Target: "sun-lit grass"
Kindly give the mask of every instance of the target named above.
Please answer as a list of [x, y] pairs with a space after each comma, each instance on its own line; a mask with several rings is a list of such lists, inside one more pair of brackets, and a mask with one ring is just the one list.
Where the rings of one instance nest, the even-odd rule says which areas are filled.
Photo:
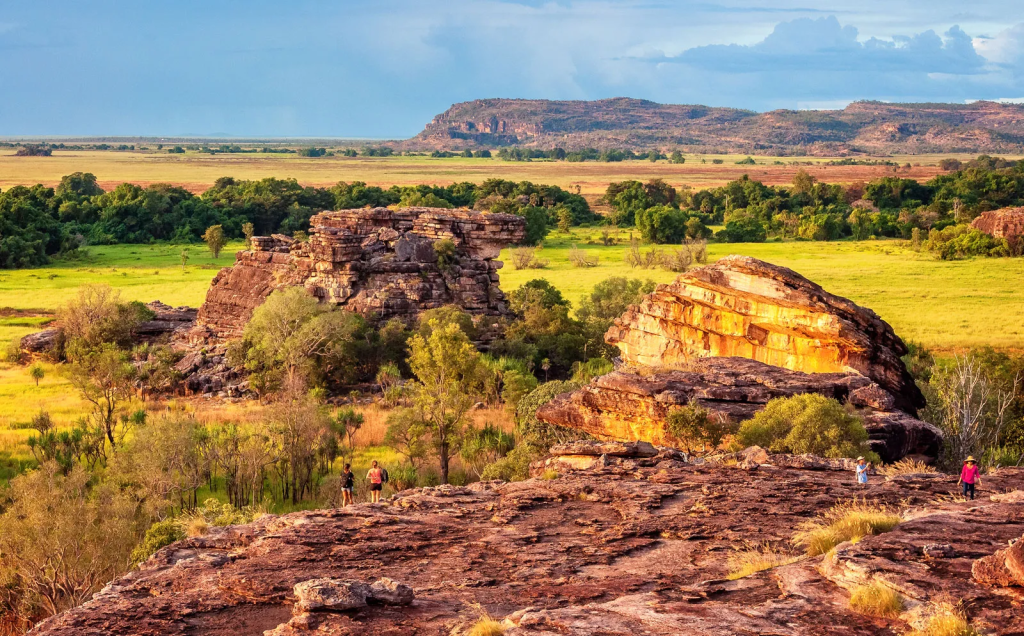
[[[364, 181], [372, 185], [447, 184], [460, 181], [481, 182], [491, 177], [520, 181], [525, 180], [581, 190], [584, 195], [600, 195], [612, 180], [662, 178], [674, 186], [713, 187], [745, 175], [772, 184], [790, 183], [795, 171], [802, 168], [823, 181], [834, 182], [864, 181], [892, 174], [891, 166], [828, 166], [829, 157], [754, 157], [757, 165], [736, 165], [746, 154], [687, 155], [685, 164], [640, 161], [570, 163], [554, 161], [508, 162], [495, 158], [434, 158], [423, 156], [307, 158], [280, 154], [207, 154], [190, 151], [179, 156], [156, 150], [127, 152], [60, 150], [45, 158], [15, 157], [13, 148], [0, 150], [0, 188], [6, 189], [16, 185], [57, 185], [63, 175], [85, 170], [94, 173], [103, 187], [108, 190], [125, 181], [142, 184], [171, 183], [197, 191], [208, 189], [219, 177], [230, 176], [241, 179], [294, 178], [304, 185], [331, 185], [339, 181]], [[937, 162], [951, 154], [888, 158], [896, 162], [914, 164], [910, 170], [901, 170], [898, 176], [926, 180], [940, 173]], [[961, 161], [975, 158], [969, 155], [959, 155]]]
[[903, 597], [897, 591], [876, 581], [866, 585], [859, 586], [853, 590], [850, 600], [850, 605], [853, 610], [865, 614], [886, 618], [896, 618], [905, 610], [905, 603]]
[[885, 476], [894, 476], [907, 474], [934, 473], [938, 472], [935, 467], [920, 461], [915, 460], [911, 458], [904, 458], [894, 463], [885, 465], [879, 468], [879, 472]]
[[[85, 411], [86, 404], [61, 374], [58, 365], [41, 363], [45, 374], [37, 387], [35, 381], [29, 374], [29, 367], [24, 365], [0, 364], [0, 434], [6, 429], [19, 428], [27, 425], [36, 414], [43, 410], [47, 411], [56, 424], [70, 424]], [[19, 438], [26, 438], [31, 431], [19, 430], [15, 432]]]
[[502, 623], [487, 616], [484, 616], [477, 620], [470, 629], [466, 632], [466, 636], [501, 636], [505, 634], [506, 630]]
[[789, 564], [795, 562], [799, 557], [786, 554], [768, 545], [755, 547], [737, 551], [729, 555], [727, 561], [728, 573], [726, 578], [730, 580], [741, 579], [756, 573]]
[[939, 603], [935, 605], [932, 615], [925, 622], [921, 629], [908, 632], [906, 636], [980, 636], [980, 632], [973, 627], [963, 612], [962, 609], [950, 603]]
[[815, 556], [827, 553], [841, 543], [890, 531], [900, 523], [901, 519], [898, 511], [884, 504], [855, 499], [850, 501], [837, 504], [823, 513], [818, 518], [805, 522], [794, 535], [793, 542], [804, 549], [807, 555]]

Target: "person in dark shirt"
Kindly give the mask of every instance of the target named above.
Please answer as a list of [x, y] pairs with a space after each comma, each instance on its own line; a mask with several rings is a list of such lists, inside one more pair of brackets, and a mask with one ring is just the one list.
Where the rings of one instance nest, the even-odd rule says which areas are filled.
[[342, 506], [344, 507], [354, 503], [353, 491], [354, 489], [354, 474], [351, 469], [351, 465], [346, 463], [344, 467], [344, 471], [342, 475], [342, 487], [343, 501]]

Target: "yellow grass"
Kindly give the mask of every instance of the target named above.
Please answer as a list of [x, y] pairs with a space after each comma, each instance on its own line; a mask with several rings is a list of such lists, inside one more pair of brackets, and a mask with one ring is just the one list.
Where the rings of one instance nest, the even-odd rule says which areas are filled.
[[[803, 169], [822, 180], [833, 182], [853, 182], [894, 174], [889, 166], [825, 166], [830, 157], [755, 157], [757, 165], [735, 165], [745, 155], [686, 155], [686, 164], [642, 161], [568, 163], [539, 160], [528, 162], [508, 162], [497, 159], [406, 157], [334, 157], [312, 158], [275, 154], [208, 154], [189, 152], [179, 156], [161, 152], [55, 151], [52, 157], [14, 157], [14, 150], [0, 150], [0, 190], [17, 185], [56, 185], [64, 175], [79, 171], [93, 172], [106, 190], [126, 181], [145, 185], [158, 182], [182, 185], [196, 192], [209, 188], [219, 177], [230, 176], [242, 179], [295, 178], [305, 185], [329, 186], [339, 181], [364, 181], [374, 185], [448, 184], [461, 181], [481, 182], [489, 178], [531, 181], [575, 189], [578, 185], [585, 196], [601, 195], [610, 181], [661, 178], [674, 186], [714, 187], [747, 174], [752, 178], [773, 184], [790, 183], [796, 170]], [[899, 176], [926, 180], [938, 174], [937, 161], [950, 155], [921, 155], [910, 157], [893, 157], [895, 162], [916, 164], [909, 170], [899, 170]], [[711, 163], [716, 158], [724, 160], [722, 164]], [[974, 158], [960, 154], [962, 160]]]
[[882, 475], [889, 476], [893, 476], [905, 474], [932, 473], [938, 472], [936, 468], [923, 462], [915, 460], [911, 458], [905, 458], [894, 463], [882, 466], [879, 471]]
[[768, 570], [795, 562], [800, 558], [785, 554], [768, 545], [764, 545], [753, 548], [737, 551], [728, 557], [728, 570], [727, 579], [735, 580], [749, 576], [758, 572]]
[[487, 616], [481, 618], [466, 632], [466, 636], [502, 636], [506, 631], [504, 626], [499, 622]]
[[872, 582], [871, 584], [859, 586], [852, 591], [850, 602], [851, 608], [860, 613], [886, 618], [897, 618], [905, 608], [904, 598], [896, 591], [878, 582]]
[[890, 531], [900, 523], [901, 518], [897, 511], [883, 504], [856, 499], [846, 502], [837, 504], [816, 519], [805, 522], [794, 535], [793, 543], [804, 548], [809, 557], [827, 553], [841, 543], [848, 541], [856, 541], [866, 536], [879, 534]]
[[980, 634], [970, 623], [961, 609], [949, 603], [941, 603], [936, 605], [934, 612], [925, 622], [921, 629], [910, 632], [905, 636], [979, 636]]

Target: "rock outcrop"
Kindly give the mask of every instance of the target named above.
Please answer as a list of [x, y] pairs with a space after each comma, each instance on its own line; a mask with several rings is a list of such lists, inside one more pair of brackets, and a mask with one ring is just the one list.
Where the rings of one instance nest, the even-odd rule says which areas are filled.
[[[301, 285], [317, 298], [377, 319], [413, 318], [424, 310], [455, 303], [473, 315], [501, 315], [507, 312], [505, 299], [497, 284], [501, 262], [495, 260], [503, 246], [523, 240], [525, 229], [523, 218], [514, 215], [480, 213], [464, 209], [412, 208], [397, 209], [379, 208], [324, 212], [311, 217], [309, 240], [301, 243], [281, 235], [252, 238], [252, 249], [237, 253], [235, 266], [221, 270], [213, 280], [190, 337], [192, 344], [212, 345], [239, 336], [254, 311], [274, 289]], [[439, 255], [434, 248], [444, 238], [452, 242], [454, 253]]]
[[1024, 239], [1024, 207], [1006, 208], [998, 210], [984, 212], [972, 222], [971, 226], [996, 238], [1002, 238], [1015, 242]]
[[[140, 342], [153, 342], [165, 337], [172, 338], [180, 336], [192, 328], [197, 316], [197, 309], [184, 306], [175, 308], [158, 301], [153, 301], [145, 305], [154, 315], [151, 320], [141, 322], [136, 329], [136, 333]], [[21, 350], [27, 353], [38, 354], [52, 350], [61, 341], [63, 334], [62, 329], [58, 326], [25, 336], [20, 342]]]
[[751, 258], [732, 256], [680, 276], [674, 283], [660, 286], [616, 321], [604, 338], [622, 351], [619, 369], [572, 393], [560, 395], [538, 411], [539, 420], [580, 429], [600, 438], [625, 441], [643, 440], [658, 444], [674, 444], [664, 427], [670, 410], [695, 402], [724, 420], [737, 422], [750, 417], [774, 398], [814, 392], [861, 408], [874, 450], [887, 462], [912, 454], [936, 457], [941, 443], [941, 431], [915, 417], [925, 400], [900, 358], [908, 350], [889, 325], [870, 310], [830, 293], [795, 272]]
[[[1024, 633], [1023, 597], [1011, 588], [995, 589], [973, 581], [971, 563], [1024, 531], [1018, 504], [982, 500], [958, 503], [945, 496], [955, 489], [955, 479], [887, 482], [874, 478], [865, 487], [854, 486], [852, 472], [762, 466], [757, 470], [681, 462], [649, 464], [649, 448], [638, 446], [595, 449], [625, 454], [611, 464], [517, 483], [491, 482], [410, 490], [375, 504], [264, 517], [248, 525], [212, 529], [208, 534], [171, 544], [84, 604], [36, 626], [32, 636], [168, 635], [243, 636], [316, 634], [320, 636], [447, 636], [466, 633], [483, 612], [504, 623], [506, 636], [636, 636], [733, 636], [740, 634], [815, 636], [828, 633], [879, 636], [907, 632], [913, 617], [883, 620], [851, 610], [847, 589], [872, 578], [893, 583], [916, 608], [945, 598], [964, 599], [971, 620], [984, 634]], [[826, 557], [804, 557], [794, 551], [790, 539], [800, 524], [851, 496], [854, 487], [858, 496], [909, 509], [895, 531], [843, 545]], [[766, 543], [797, 561], [734, 581], [727, 580], [730, 554]], [[985, 479], [986, 490], [1000, 492], [1024, 488], [1024, 470], [1005, 469]], [[412, 588], [407, 594], [395, 583], [394, 595], [369, 583], [386, 577]]]
[[1017, 587], [1024, 588], [1024, 536], [1013, 541], [1009, 547], [997, 551], [993, 554], [977, 560], [972, 567], [972, 574], [975, 580], [984, 585], [999, 587]]

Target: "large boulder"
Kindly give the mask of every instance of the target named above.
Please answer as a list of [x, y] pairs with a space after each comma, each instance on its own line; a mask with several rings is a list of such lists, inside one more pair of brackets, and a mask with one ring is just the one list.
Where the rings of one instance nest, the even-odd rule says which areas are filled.
[[1024, 536], [1005, 549], [997, 550], [994, 554], [980, 558], [972, 566], [972, 577], [982, 585], [997, 587], [1024, 587]]
[[657, 369], [689, 364], [704, 357], [743, 357], [786, 369], [811, 373], [858, 373], [867, 377], [893, 396], [896, 407], [914, 416], [925, 400], [900, 358], [908, 350], [890, 326], [869, 309], [832, 294], [792, 270], [749, 257], [728, 256], [714, 264], [680, 275], [674, 283], [661, 285], [618, 319], [606, 335], [607, 343], [619, 346], [624, 364]]
[[941, 443], [941, 431], [901, 411], [891, 409], [892, 399], [885, 399], [888, 394], [868, 378], [856, 373], [802, 373], [743, 358], [705, 358], [694, 363], [690, 369], [647, 374], [618, 370], [598, 378], [578, 391], [559, 395], [538, 410], [537, 415], [541, 421], [582, 430], [601, 439], [625, 441], [643, 440], [658, 445], [670, 445], [676, 442], [667, 431], [666, 420], [670, 411], [681, 406], [696, 404], [708, 409], [714, 416], [733, 423], [749, 419], [772, 399], [806, 393], [817, 393], [852, 405], [862, 413], [869, 433], [871, 447], [886, 461], [893, 461], [909, 454], [936, 456]]
[[771, 399], [813, 392], [854, 406], [864, 418], [872, 448], [887, 462], [912, 454], [936, 457], [943, 437], [937, 428], [915, 418], [926, 402], [900, 358], [908, 348], [874, 312], [832, 294], [793, 271], [752, 258], [732, 256], [678, 277], [674, 283], [660, 286], [617, 319], [604, 338], [622, 351], [617, 370], [570, 394], [560, 395], [538, 410], [537, 418], [548, 423], [577, 428], [603, 440], [651, 442], [670, 445], [676, 442], [666, 430], [669, 411], [695, 402], [722, 420], [737, 422], [750, 418]]

